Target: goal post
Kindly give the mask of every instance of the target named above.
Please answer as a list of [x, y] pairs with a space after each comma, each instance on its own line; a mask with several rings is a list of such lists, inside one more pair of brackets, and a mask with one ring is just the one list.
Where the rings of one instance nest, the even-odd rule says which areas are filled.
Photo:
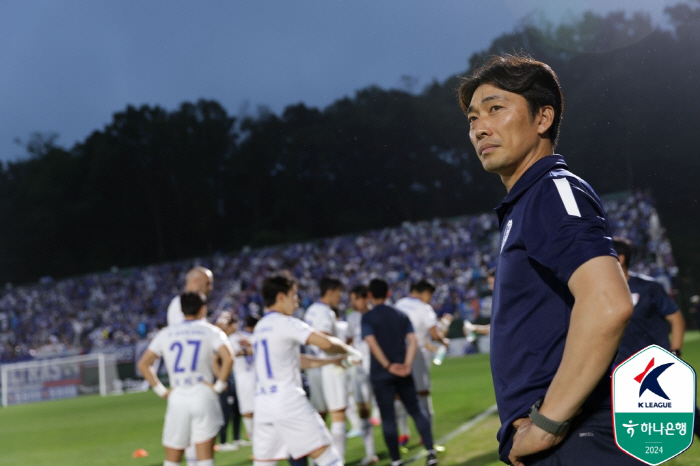
[[112, 354], [94, 353], [92, 354], [44, 359], [23, 362], [3, 364], [0, 368], [0, 381], [2, 393], [2, 403], [3, 407], [11, 405], [38, 401], [77, 397], [81, 395], [98, 393], [102, 396], [113, 394], [122, 393], [122, 384], [118, 377], [116, 356]]

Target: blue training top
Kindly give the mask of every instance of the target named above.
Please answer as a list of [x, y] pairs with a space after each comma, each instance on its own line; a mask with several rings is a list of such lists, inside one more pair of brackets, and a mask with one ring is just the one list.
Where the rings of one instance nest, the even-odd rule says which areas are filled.
[[[376, 306], [362, 316], [361, 323], [361, 335], [363, 339], [369, 335], [373, 335], [387, 358], [390, 362], [404, 364], [407, 346], [406, 339], [407, 334], [415, 332], [407, 315], [393, 307], [385, 304], [381, 304]], [[372, 353], [370, 371], [370, 379], [378, 379], [395, 376], [384, 369]]]
[[[500, 226], [500, 251], [496, 271], [491, 321], [491, 367], [501, 425], [497, 436], [500, 444], [501, 458], [506, 457], [510, 451], [503, 451], [513, 432], [511, 424], [517, 418], [526, 417], [532, 404], [546, 392], [561, 362], [574, 300], [566, 284], [574, 271], [588, 260], [600, 256], [616, 256], [610, 228], [600, 199], [586, 182], [569, 172], [562, 156], [552, 155], [539, 160], [522, 175], [496, 210]], [[604, 379], [589, 397], [585, 406], [599, 406], [610, 397], [610, 381]]]
[[670, 350], [669, 325], [665, 318], [679, 310], [671, 297], [666, 293], [662, 285], [650, 277], [630, 273], [628, 284], [632, 295], [634, 306], [633, 314], [623, 336], [615, 361], [615, 366], [624, 361], [638, 351], [650, 345], [655, 344], [665, 349]]

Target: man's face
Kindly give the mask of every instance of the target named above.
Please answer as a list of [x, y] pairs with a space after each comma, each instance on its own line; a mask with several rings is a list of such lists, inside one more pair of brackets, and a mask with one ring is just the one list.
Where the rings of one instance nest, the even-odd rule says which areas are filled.
[[289, 292], [283, 295], [282, 302], [282, 310], [284, 314], [289, 316], [293, 315], [295, 311], [299, 305], [298, 290], [296, 285], [291, 288]]
[[342, 298], [343, 291], [341, 287], [337, 289], [333, 290], [328, 290], [326, 294], [326, 295], [328, 299], [328, 304], [332, 307], [337, 308], [339, 305]]
[[362, 297], [354, 293], [350, 293], [350, 303], [352, 308], [362, 313], [364, 313], [368, 308], [368, 297]]
[[525, 159], [527, 155], [533, 152], [537, 146], [540, 138], [537, 121], [530, 117], [527, 101], [520, 95], [503, 90], [490, 84], [483, 84], [477, 88], [472, 97], [467, 115], [470, 126], [469, 137], [485, 170], [503, 176], [511, 176]]
[[207, 273], [201, 272], [199, 276], [198, 287], [198, 292], [205, 294], [205, 296], [209, 296], [209, 295], [213, 290], [213, 276], [211, 273]]

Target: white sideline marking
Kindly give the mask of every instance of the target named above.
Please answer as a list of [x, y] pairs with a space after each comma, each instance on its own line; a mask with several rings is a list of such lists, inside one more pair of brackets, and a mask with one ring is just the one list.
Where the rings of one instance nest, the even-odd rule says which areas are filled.
[[[469, 430], [484, 419], [497, 411], [497, 406], [495, 404], [478, 415], [436, 441], [434, 443], [441, 445], [451, 440], [457, 436]], [[423, 450], [413, 457], [403, 463], [408, 464], [427, 456], [427, 450]]]

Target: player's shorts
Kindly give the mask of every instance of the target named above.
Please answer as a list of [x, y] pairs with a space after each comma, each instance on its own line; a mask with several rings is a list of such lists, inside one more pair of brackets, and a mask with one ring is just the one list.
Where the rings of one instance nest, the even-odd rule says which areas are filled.
[[286, 460], [291, 456], [296, 459], [303, 457], [324, 446], [330, 445], [333, 440], [324, 422], [316, 410], [304, 399], [304, 405], [294, 408], [289, 415], [268, 422], [260, 420], [254, 415], [254, 429], [253, 454], [255, 461], [277, 461]]
[[223, 424], [223, 416], [218, 396], [210, 387], [203, 384], [199, 384], [192, 387], [183, 388], [179, 387], [173, 389], [169, 394], [164, 424], [162, 439], [163, 446], [174, 449], [183, 450], [192, 443], [202, 443], [215, 437]]
[[356, 403], [371, 403], [373, 394], [372, 393], [372, 387], [369, 378], [369, 373], [365, 371], [364, 367], [361, 365], [354, 365], [349, 371], [351, 375], [351, 380], [353, 391], [353, 397]]
[[416, 354], [412, 368], [412, 376], [414, 380], [415, 387], [417, 392], [428, 391], [431, 389], [430, 366], [429, 353], [419, 350]]
[[311, 404], [320, 412], [336, 411], [346, 409], [348, 395], [345, 369], [335, 365], [327, 365], [320, 368], [307, 370], [307, 375], [309, 382]]
[[236, 395], [238, 399], [239, 409], [239, 413], [244, 414], [253, 413], [254, 409], [255, 381], [255, 373], [251, 371], [247, 372], [234, 373]]

